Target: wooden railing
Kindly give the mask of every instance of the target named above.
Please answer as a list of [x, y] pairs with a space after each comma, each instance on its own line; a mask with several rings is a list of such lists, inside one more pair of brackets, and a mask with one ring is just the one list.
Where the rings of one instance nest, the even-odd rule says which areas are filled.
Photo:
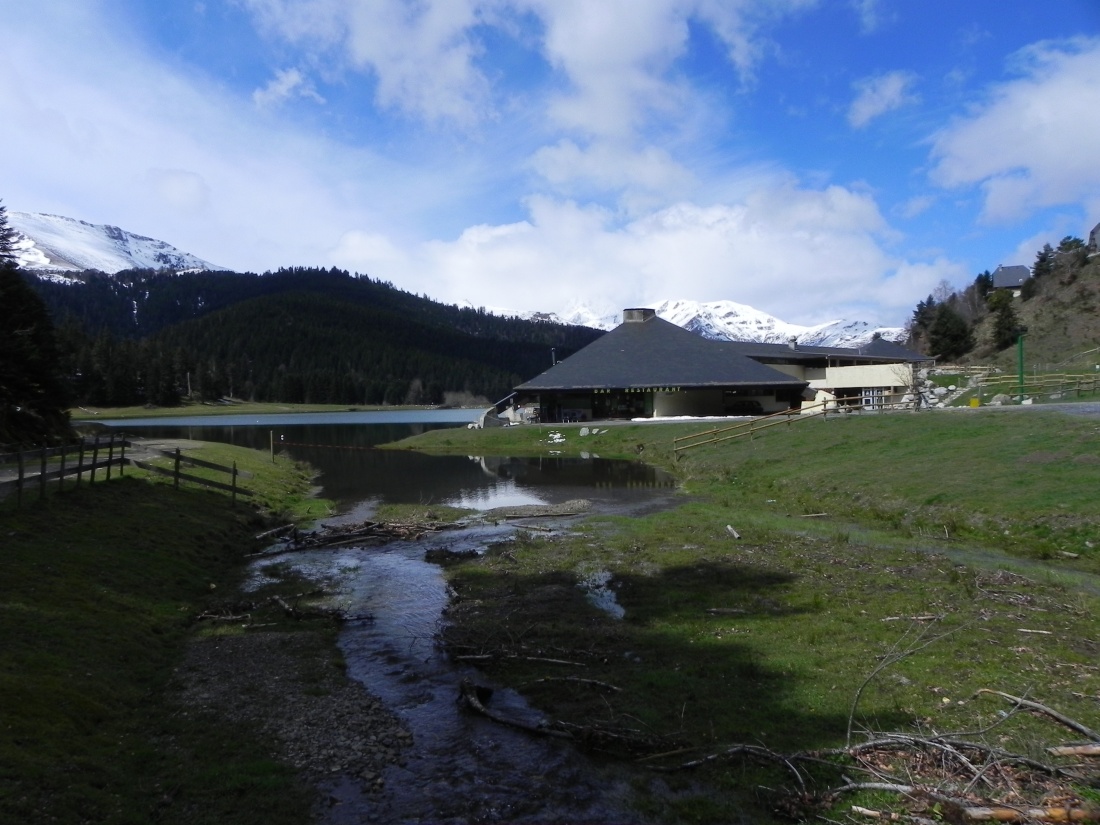
[[[152, 458], [169, 458], [172, 463], [170, 469], [125, 455], [127, 450], [135, 445], [122, 436], [112, 434], [108, 437], [98, 436], [60, 447], [25, 450], [0, 455], [0, 500], [14, 492], [17, 507], [22, 505], [26, 491], [37, 488], [39, 499], [45, 499], [48, 483], [57, 481], [56, 490], [62, 490], [67, 478], [75, 476], [74, 486], [79, 486], [87, 475], [88, 484], [95, 484], [97, 472], [104, 471], [104, 480], [111, 480], [113, 468], [117, 467], [117, 475], [122, 478], [125, 466], [132, 466], [151, 473], [172, 478], [175, 488], [183, 481], [231, 493], [235, 505], [237, 496], [251, 497], [255, 493], [238, 485], [238, 478], [252, 478], [253, 474], [238, 469], [235, 462], [229, 467], [183, 455], [178, 447], [174, 451], [152, 450]], [[228, 483], [181, 472], [181, 467], [197, 467], [228, 474], [230, 478]]]
[[[21, 506], [26, 488], [37, 486], [40, 498], [45, 498], [47, 482], [57, 481], [58, 490], [62, 489], [66, 478], [75, 475], [75, 485], [80, 486], [86, 473], [89, 483], [95, 483], [97, 471], [104, 470], [106, 479], [110, 480], [113, 466], [118, 468], [118, 475], [122, 476], [128, 460], [124, 454], [129, 442], [118, 436], [112, 435], [106, 439], [98, 436], [91, 440], [83, 439], [77, 443], [53, 448], [43, 448], [0, 454], [0, 497], [4, 497], [14, 490], [17, 504]], [[106, 453], [106, 459], [101, 458], [101, 452]]]
[[1047, 373], [1040, 375], [1024, 376], [1022, 386], [1018, 375], [1000, 375], [983, 379], [979, 386], [983, 395], [990, 393], [997, 394], [1043, 396], [1071, 394], [1075, 397], [1100, 392], [1100, 374]]
[[[178, 488], [181, 480], [219, 490], [231, 493], [234, 505], [238, 495], [249, 497], [254, 495], [253, 491], [238, 486], [237, 478], [252, 478], [253, 474], [246, 471], [239, 470], [235, 462], [229, 467], [183, 455], [178, 447], [173, 451], [155, 450], [155, 455], [172, 459], [173, 465], [170, 470], [148, 462], [133, 460], [128, 461], [134, 466], [152, 473], [172, 478], [174, 486]], [[206, 469], [229, 474], [231, 479], [229, 484], [180, 472], [181, 465]]]
[[[825, 419], [830, 415], [834, 416], [865, 412], [876, 412], [886, 410], [913, 409], [913, 402], [884, 402], [879, 398], [873, 398], [874, 404], [864, 405], [862, 397], [850, 399], [831, 399], [802, 406], [798, 409], [785, 410], [729, 425], [675, 438], [673, 442], [674, 453], [708, 444], [714, 444], [745, 437], [752, 439], [757, 433], [785, 424], [789, 426], [806, 421]], [[843, 403], [857, 400], [861, 403]]]

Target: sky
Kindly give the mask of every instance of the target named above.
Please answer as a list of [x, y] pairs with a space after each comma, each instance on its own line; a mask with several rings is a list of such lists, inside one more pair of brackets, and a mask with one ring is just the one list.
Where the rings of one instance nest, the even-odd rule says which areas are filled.
[[1100, 0], [33, 0], [0, 0], [0, 198], [10, 211], [49, 213], [114, 226], [161, 240], [228, 269], [257, 272], [292, 266], [338, 266], [444, 302], [511, 311], [619, 310], [671, 299], [742, 302], [798, 325], [845, 319], [899, 327], [940, 284], [960, 289], [999, 264], [1031, 264], [1043, 244], [1087, 235], [1100, 220]]

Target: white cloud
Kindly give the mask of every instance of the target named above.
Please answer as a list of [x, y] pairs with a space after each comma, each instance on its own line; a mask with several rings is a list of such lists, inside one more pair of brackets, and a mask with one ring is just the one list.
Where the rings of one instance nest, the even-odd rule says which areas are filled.
[[264, 30], [312, 53], [331, 50], [354, 69], [371, 71], [376, 81], [376, 97], [379, 104], [431, 122], [444, 120], [468, 127], [487, 114], [489, 84], [474, 64], [480, 48], [471, 31], [479, 22], [478, 7], [489, 4], [466, 0], [425, 0], [419, 3], [387, 2], [358, 2], [354, 0], [242, 0]]
[[936, 202], [936, 197], [929, 195], [920, 195], [911, 198], [897, 207], [896, 212], [902, 217], [908, 219], [914, 218], [928, 211]]
[[255, 90], [252, 96], [253, 101], [257, 106], [264, 107], [277, 105], [295, 96], [307, 98], [322, 104], [326, 101], [316, 91], [299, 70], [293, 69], [276, 70], [275, 76], [264, 88]]
[[862, 79], [853, 84], [858, 93], [848, 109], [848, 122], [854, 128], [859, 129], [864, 127], [877, 117], [917, 101], [917, 97], [910, 92], [917, 79], [912, 73], [901, 71], [894, 71]]
[[564, 83], [545, 100], [546, 113], [557, 126], [588, 137], [623, 139], [634, 134], [653, 117], [670, 120], [692, 104], [694, 94], [670, 72], [688, 44], [690, 19], [710, 27], [725, 46], [730, 63], [740, 81], [748, 81], [766, 48], [757, 30], [758, 20], [777, 18], [816, 4], [817, 0], [603, 0], [428, 0], [418, 3], [346, 0], [237, 0], [250, 10], [262, 30], [314, 54], [336, 55], [349, 67], [370, 72], [376, 81], [376, 98], [381, 105], [432, 122], [450, 122], [467, 128], [501, 114], [494, 108], [492, 83], [477, 62], [483, 51], [476, 28], [490, 25], [508, 37], [517, 33], [516, 17], [535, 15], [541, 26], [520, 38], [525, 48], [530, 42]]
[[685, 194], [694, 182], [694, 176], [664, 150], [651, 146], [635, 149], [610, 141], [600, 141], [583, 148], [571, 140], [563, 139], [555, 145], [541, 148], [532, 157], [532, 165], [538, 173], [555, 186], [567, 192], [578, 189], [585, 190], [659, 194], [662, 199], [674, 199], [681, 194]]
[[979, 185], [984, 193], [983, 219], [990, 222], [1011, 222], [1050, 206], [1080, 204], [1093, 215], [1100, 211], [1100, 167], [1093, 152], [1100, 129], [1100, 38], [1081, 38], [1070, 41], [1038, 43], [1016, 54], [1015, 64], [1022, 76], [992, 87], [985, 101], [932, 137], [933, 181], [949, 189]]
[[732, 299], [753, 305], [791, 322], [814, 323], [842, 317], [860, 317], [900, 325], [917, 295], [927, 294], [942, 277], [958, 277], [960, 270], [945, 260], [923, 265], [894, 258], [882, 245], [893, 236], [870, 196], [838, 186], [804, 190], [791, 180], [774, 180], [736, 203], [703, 206], [684, 201], [621, 224], [609, 210], [546, 197], [528, 199], [528, 220], [509, 224], [471, 226], [453, 241], [432, 241], [418, 246], [404, 262], [389, 258], [386, 271], [378, 267], [382, 260], [367, 257], [340, 261], [339, 265], [368, 272], [452, 303], [485, 294], [484, 284], [493, 283], [491, 306], [562, 311], [579, 302], [608, 313], [670, 297], [704, 300]]
[[880, 0], [851, 0], [851, 4], [856, 13], [861, 25], [861, 31], [865, 33], [872, 33], [878, 29], [882, 22], [882, 12], [880, 6]]

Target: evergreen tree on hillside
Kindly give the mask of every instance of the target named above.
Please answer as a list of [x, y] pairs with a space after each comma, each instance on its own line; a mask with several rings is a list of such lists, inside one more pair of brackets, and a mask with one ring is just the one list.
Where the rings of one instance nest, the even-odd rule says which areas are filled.
[[1037, 279], [1048, 276], [1053, 272], [1055, 254], [1050, 244], [1045, 244], [1041, 250], [1037, 253], [1036, 260], [1032, 268], [1032, 277]]
[[6, 208], [0, 200], [0, 265], [8, 261], [13, 261], [15, 257], [14, 247], [15, 241], [15, 231], [8, 225]]
[[970, 351], [974, 345], [972, 330], [963, 318], [947, 303], [940, 303], [935, 310], [934, 318], [928, 330], [928, 341], [930, 353], [937, 358], [953, 361]]
[[1008, 290], [999, 290], [991, 295], [989, 301], [989, 307], [993, 315], [993, 344], [999, 350], [1006, 349], [1015, 343], [1019, 334], [1020, 324], [1014, 309], [1012, 295]]
[[68, 401], [60, 371], [60, 359], [53, 326], [43, 302], [26, 283], [11, 259], [0, 260], [0, 350], [0, 444], [31, 446], [68, 435]]

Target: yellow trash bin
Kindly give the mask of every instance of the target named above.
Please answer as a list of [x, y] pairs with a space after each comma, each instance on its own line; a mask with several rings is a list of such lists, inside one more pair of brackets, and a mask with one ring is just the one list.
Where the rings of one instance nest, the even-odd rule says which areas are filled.
[[970, 407], [976, 408], [980, 406], [980, 399], [977, 397], [972, 397], [969, 402]]

